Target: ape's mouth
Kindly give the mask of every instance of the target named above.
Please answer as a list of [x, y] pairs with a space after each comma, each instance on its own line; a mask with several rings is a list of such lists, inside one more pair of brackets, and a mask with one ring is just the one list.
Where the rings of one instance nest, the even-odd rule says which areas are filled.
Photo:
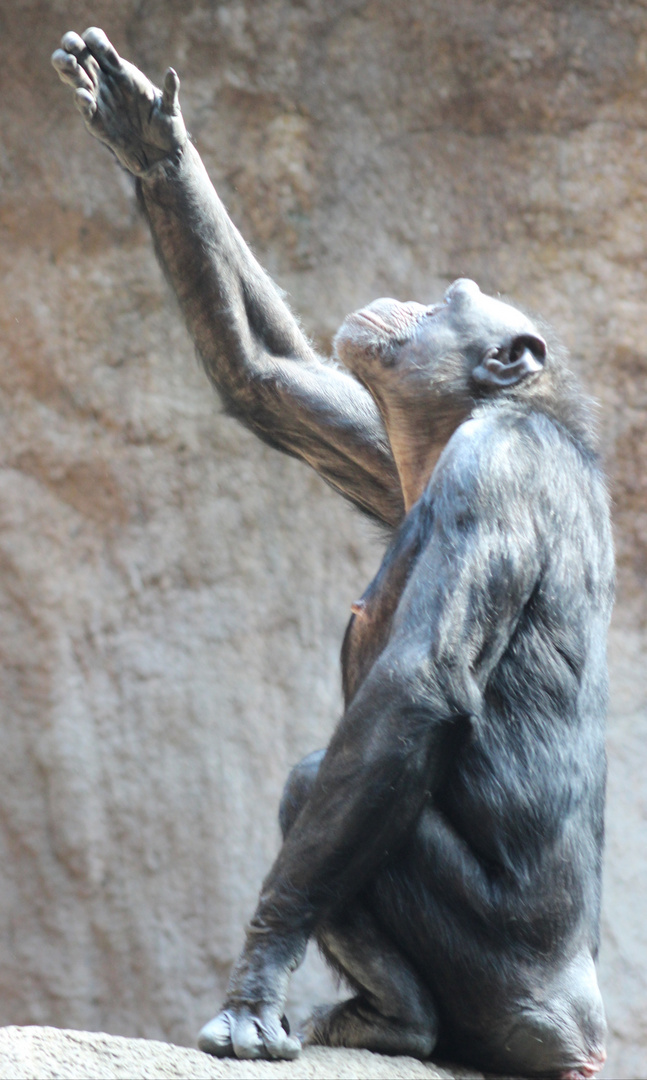
[[371, 324], [386, 334], [392, 334], [396, 328], [392, 325], [389, 324], [374, 312], [369, 309], [362, 309], [355, 313], [355, 317]]
[[409, 338], [417, 324], [429, 313], [430, 309], [414, 301], [402, 302], [388, 298], [382, 298], [352, 313], [348, 318], [352, 323], [359, 324], [366, 330], [368, 324], [373, 332], [377, 331], [380, 336], [396, 343], [404, 341]]

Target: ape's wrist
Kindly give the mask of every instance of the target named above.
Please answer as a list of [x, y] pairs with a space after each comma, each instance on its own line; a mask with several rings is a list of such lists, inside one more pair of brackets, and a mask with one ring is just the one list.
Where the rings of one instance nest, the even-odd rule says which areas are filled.
[[246, 944], [231, 974], [227, 995], [227, 1004], [231, 1006], [251, 1005], [260, 1003], [282, 1009], [287, 991], [289, 977], [302, 961], [308, 938], [304, 932], [279, 933], [275, 930], [264, 932], [252, 924], [248, 929]]
[[147, 168], [142, 169], [134, 174], [137, 180], [141, 182], [142, 186], [152, 188], [158, 184], [179, 179], [187, 164], [187, 151], [192, 145], [187, 135], [183, 142], [180, 142], [166, 154]]

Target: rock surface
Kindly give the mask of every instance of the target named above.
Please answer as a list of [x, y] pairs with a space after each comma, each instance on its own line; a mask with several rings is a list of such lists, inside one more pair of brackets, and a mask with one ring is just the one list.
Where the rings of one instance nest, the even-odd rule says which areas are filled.
[[[102, 24], [122, 52], [159, 80], [169, 62], [180, 72], [186, 117], [209, 169], [239, 225], [323, 349], [346, 311], [381, 294], [431, 301], [454, 276], [466, 275], [546, 315], [566, 341], [589, 387], [597, 394], [613, 493], [620, 567], [619, 603], [613, 632], [608, 843], [601, 980], [610, 1019], [609, 1077], [642, 1076], [647, 1058], [647, 792], [646, 577], [647, 571], [647, 7], [637, 0], [581, 2], [483, 0], [373, 0], [120, 0], [23, 0], [0, 6], [2, 105], [0, 112], [0, 711], [0, 1022], [89, 1028], [191, 1044], [199, 1027], [215, 1010], [261, 879], [279, 843], [274, 811], [288, 766], [328, 739], [340, 706], [338, 652], [348, 609], [377, 565], [380, 546], [365, 525], [308, 470], [262, 446], [220, 414], [155, 263], [129, 181], [86, 133], [48, 57], [64, 30]], [[293, 981], [292, 1018], [335, 991], [312, 959]]]
[[131, 1039], [103, 1034], [34, 1027], [9, 1027], [0, 1029], [0, 1080], [318, 1080], [482, 1080], [482, 1074], [464, 1069], [448, 1069], [408, 1057], [391, 1058], [365, 1051], [310, 1048], [293, 1062], [265, 1062], [218, 1060], [194, 1050], [155, 1041]]

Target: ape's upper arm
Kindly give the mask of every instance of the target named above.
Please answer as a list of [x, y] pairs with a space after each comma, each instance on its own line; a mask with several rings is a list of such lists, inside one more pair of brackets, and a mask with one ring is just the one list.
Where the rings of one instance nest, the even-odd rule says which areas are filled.
[[417, 641], [425, 654], [430, 688], [436, 686], [450, 713], [475, 713], [487, 680], [506, 649], [541, 574], [545, 539], [543, 516], [551, 516], [543, 490], [538, 490], [536, 459], [550, 449], [538, 447], [521, 425], [503, 429], [491, 416], [486, 420], [470, 420], [455, 434], [439, 464], [434, 480], [430, 538], [402, 595], [391, 629], [391, 641], [398, 641], [397, 651], [405, 651], [407, 638]]
[[322, 361], [312, 350], [278, 290], [262, 270], [231, 221], [212, 186], [196, 150], [189, 144], [179, 153], [138, 182], [140, 199], [150, 223], [159, 256], [179, 299], [188, 326], [207, 371], [223, 397], [227, 409], [266, 442], [304, 460], [363, 511], [393, 527], [403, 517], [403, 499], [397, 471], [379, 412], [371, 396], [352, 375]]
[[238, 382], [232, 389], [218, 373], [216, 366], [207, 362], [207, 370], [221, 392], [227, 411], [240, 420], [265, 442], [307, 462], [334, 488], [367, 514], [390, 526], [397, 525], [405, 513], [399, 480], [387, 438], [378, 412], [371, 397], [351, 375], [323, 362], [312, 353], [308, 359], [264, 356], [258, 360], [257, 370], [243, 388]]

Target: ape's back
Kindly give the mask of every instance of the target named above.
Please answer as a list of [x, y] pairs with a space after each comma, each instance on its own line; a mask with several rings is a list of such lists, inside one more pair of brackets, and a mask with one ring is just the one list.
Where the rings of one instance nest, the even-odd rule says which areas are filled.
[[[488, 409], [453, 437], [424, 498], [411, 515], [424, 539], [407, 543], [418, 552], [384, 649], [403, 649], [416, 624], [429, 623], [425, 702], [420, 694], [415, 704], [430, 727], [441, 717], [448, 734], [442, 773], [435, 769], [417, 828], [378, 883], [378, 910], [438, 999], [446, 1051], [497, 1068], [520, 1068], [528, 1050], [518, 1046], [518, 1057], [496, 1056], [509, 1042], [508, 1030], [533, 1000], [541, 1012], [536, 1037], [547, 1044], [562, 1024], [573, 1047], [580, 1038], [582, 1056], [598, 1043], [605, 1024], [593, 969], [598, 937], [605, 773], [604, 728], [607, 692], [606, 635], [613, 594], [613, 555], [605, 484], [594, 456], [545, 414], [504, 407]], [[594, 1018], [590, 1039], [582, 1033], [588, 1013]], [[411, 881], [403, 897], [393, 883]], [[524, 1038], [537, 1020], [528, 1014]]]
[[[504, 484], [489, 509], [506, 529], [518, 519], [520, 529], [532, 523], [539, 570], [507, 643], [481, 689], [480, 708], [472, 717], [455, 759], [436, 796], [437, 803], [477, 855], [517, 892], [525, 893], [527, 925], [520, 921], [512, 930], [536, 940], [544, 906], [546, 948], [584, 915], [592, 936], [589, 947], [596, 949], [605, 776], [604, 725], [607, 701], [606, 636], [613, 595], [613, 554], [605, 484], [595, 459], [543, 413], [524, 416], [503, 410], [494, 419], [502, 451], [528, 476], [520, 459], [525, 454], [535, 462], [534, 482], [514, 495], [528, 505], [506, 514], [503, 503], [511, 496]], [[500, 595], [506, 596], [505, 562], [498, 568]]]

